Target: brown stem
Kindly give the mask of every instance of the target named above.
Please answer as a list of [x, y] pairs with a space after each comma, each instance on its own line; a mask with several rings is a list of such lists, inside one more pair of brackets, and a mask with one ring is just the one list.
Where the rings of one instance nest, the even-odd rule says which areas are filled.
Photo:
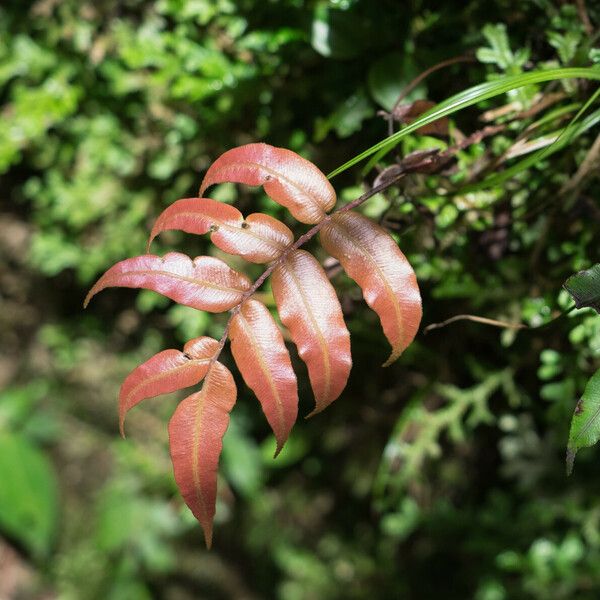
[[396, 110], [403, 99], [428, 76], [436, 71], [457, 63], [466, 62], [476, 62], [476, 57], [469, 55], [461, 55], [440, 62], [425, 70], [411, 81], [402, 91], [399, 95], [390, 113], [393, 114]]

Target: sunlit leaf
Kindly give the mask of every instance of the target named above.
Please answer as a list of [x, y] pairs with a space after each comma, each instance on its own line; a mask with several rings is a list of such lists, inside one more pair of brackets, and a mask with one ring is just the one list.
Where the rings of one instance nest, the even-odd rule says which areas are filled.
[[270, 262], [278, 257], [286, 246], [293, 242], [293, 234], [286, 225], [271, 216], [260, 213], [251, 214], [245, 219], [240, 211], [234, 207], [209, 198], [192, 198], [179, 200], [167, 208], [158, 218], [152, 230], [148, 245], [162, 231], [175, 229], [195, 234], [211, 233], [211, 241], [224, 252], [237, 255], [251, 262], [260, 263]]
[[203, 256], [192, 259], [185, 255], [173, 252], [161, 257], [153, 255], [144, 255], [122, 261], [110, 268], [91, 289], [84, 302], [84, 308], [96, 293], [108, 287], [146, 288], [157, 292], [181, 304], [210, 312], [220, 312], [230, 309], [241, 301], [244, 292], [252, 286], [247, 277], [235, 271], [222, 261], [213, 257]]
[[212, 526], [215, 510], [217, 487], [217, 470], [222, 447], [222, 440], [229, 422], [229, 414], [236, 401], [236, 387], [232, 376], [228, 369], [216, 361], [211, 367], [200, 392], [195, 393], [183, 400], [178, 406], [169, 424], [169, 442], [176, 483], [186, 503], [203, 528], [207, 547], [212, 545]]
[[219, 346], [217, 341], [208, 337], [202, 337], [189, 341], [185, 346], [183, 352], [172, 349], [160, 352], [133, 370], [125, 380], [121, 388], [119, 398], [119, 420], [121, 435], [124, 435], [124, 422], [127, 412], [132, 408], [145, 399], [173, 392], [199, 383], [204, 377]]
[[297, 380], [291, 364], [290, 357], [281, 333], [268, 309], [260, 302], [249, 299], [232, 319], [230, 330], [231, 349], [237, 365], [247, 385], [253, 390], [261, 404], [264, 413], [275, 435], [277, 442], [276, 455], [280, 452], [297, 417], [298, 403]]
[[290, 150], [275, 147], [265, 144], [258, 143], [244, 145], [225, 152], [210, 167], [206, 173], [200, 188], [200, 196], [210, 186], [216, 183], [233, 182], [263, 186], [266, 193], [275, 201], [288, 209], [295, 218], [304, 223], [318, 223], [336, 203], [335, 191], [322, 172], [313, 164]]
[[414, 271], [390, 235], [381, 227], [359, 213], [349, 211], [337, 214], [321, 229], [320, 238], [325, 249], [340, 262], [347, 274], [357, 282], [362, 289], [365, 301], [379, 316], [384, 332], [392, 347], [392, 352], [384, 367], [394, 362], [412, 341], [417, 333], [422, 314], [421, 299]]
[[296, 250], [281, 264], [275, 270], [272, 275], [272, 288], [281, 320], [288, 329], [298, 348], [298, 353], [307, 365], [312, 388], [315, 396], [316, 406], [313, 414], [321, 411], [340, 395], [346, 384], [351, 367], [350, 340], [337, 296], [323, 269], [316, 259], [306, 251]]
[[588, 68], [569, 68], [532, 71], [517, 75], [507, 76], [474, 86], [454, 95], [440, 103], [400, 130], [362, 152], [328, 174], [330, 179], [350, 168], [365, 159], [377, 153], [376, 160], [380, 160], [388, 152], [395, 147], [402, 138], [422, 127], [442, 117], [447, 116], [484, 100], [489, 99], [507, 92], [513, 89], [532, 84], [564, 79], [577, 78], [600, 80], [600, 69], [596, 67]]

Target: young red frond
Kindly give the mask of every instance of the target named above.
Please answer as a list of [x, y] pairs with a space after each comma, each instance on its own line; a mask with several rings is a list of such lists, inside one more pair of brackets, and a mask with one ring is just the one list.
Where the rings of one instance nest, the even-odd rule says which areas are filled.
[[217, 490], [217, 470], [222, 447], [222, 440], [229, 423], [229, 413], [235, 404], [237, 391], [234, 380], [229, 370], [219, 362], [214, 362], [210, 368], [201, 391], [190, 395], [179, 404], [169, 423], [169, 445], [176, 483], [186, 503], [203, 528], [207, 547], [210, 548], [212, 541], [212, 527], [215, 510]]
[[256, 263], [265, 263], [275, 260], [294, 239], [293, 235], [289, 228], [277, 219], [260, 213], [251, 214], [245, 219], [240, 211], [234, 207], [209, 198], [192, 198], [177, 201], [162, 212], [152, 230], [148, 244], [148, 248], [155, 237], [162, 231], [175, 229], [194, 234], [202, 234], [211, 233], [211, 241], [219, 248], [225, 252], [243, 257], [245, 260]]
[[[200, 383], [204, 379], [203, 388], [179, 403], [169, 423], [169, 443], [176, 481], [184, 500], [203, 528], [207, 546], [211, 546], [217, 489], [217, 472], [222, 443], [237, 392], [231, 372], [217, 361], [228, 336], [231, 342], [231, 351], [243, 379], [256, 395], [277, 442], [275, 457], [281, 451], [298, 416], [298, 384], [281, 331], [266, 306], [251, 297], [271, 275], [273, 295], [283, 324], [287, 327], [302, 359], [306, 363], [316, 405], [310, 416], [319, 412], [340, 396], [346, 385], [352, 365], [350, 339], [337, 295], [321, 265], [312, 255], [298, 247], [320, 232], [323, 246], [361, 287], [367, 304], [379, 315], [385, 335], [393, 347], [387, 366], [414, 340], [422, 314], [420, 294], [413, 270], [389, 233], [362, 215], [343, 209], [327, 218], [337, 199], [334, 190], [322, 171], [292, 151], [263, 144], [250, 144], [227, 151], [208, 169], [200, 189], [200, 196], [210, 185], [228, 181], [262, 186], [271, 198], [288, 209], [297, 220], [316, 225], [295, 242], [291, 229], [273, 217], [258, 212], [245, 218], [237, 208], [209, 198], [185, 198], [174, 203], [160, 214], [151, 232], [148, 248], [156, 236], [167, 230], [180, 230], [195, 234], [209, 234], [213, 243], [221, 250], [256, 263], [270, 263], [255, 283], [217, 258], [202, 256], [192, 259], [180, 253], [168, 253], [164, 257], [148, 254], [118, 262], [99, 279], [85, 298], [84, 307], [98, 291], [112, 286], [151, 289], [183, 305], [215, 313], [232, 311], [221, 342], [202, 336], [187, 343], [182, 351], [172, 349], [160, 352], [133, 370], [122, 384], [119, 401], [120, 428], [122, 435], [127, 412], [143, 400]], [[366, 199], [367, 195], [356, 200], [356, 206]]]
[[224, 182], [234, 182], [252, 185], [262, 185], [266, 193], [276, 202], [287, 208], [295, 218], [304, 223], [311, 224], [318, 223], [335, 204], [336, 196], [334, 189], [323, 173], [313, 164], [292, 151], [260, 143], [254, 143], [235, 148], [224, 153], [212, 164], [206, 173], [200, 188], [200, 196], [212, 184]]
[[297, 380], [291, 364], [290, 357], [282, 336], [269, 310], [261, 302], [251, 299], [243, 304], [241, 309], [232, 319], [230, 329], [231, 350], [237, 365], [247, 385], [253, 390], [274, 433], [277, 441], [276, 455], [279, 453], [288, 437], [297, 416], [298, 403]]
[[415, 274], [411, 266], [390, 235], [381, 227], [359, 213], [350, 211], [337, 214], [321, 229], [320, 236], [321, 242], [327, 252], [338, 259], [349, 276], [356, 281], [361, 288], [366, 302], [379, 316], [385, 334], [392, 347], [392, 353], [384, 365], [387, 366], [396, 360], [412, 341], [417, 333], [422, 314], [421, 298]]
[[144, 255], [119, 262], [107, 271], [90, 290], [84, 302], [84, 308], [96, 293], [108, 287], [146, 288], [157, 292], [181, 304], [198, 309], [216, 313], [230, 309], [241, 302], [244, 292], [251, 288], [251, 282], [246, 276], [235, 271], [222, 261], [213, 257], [203, 256], [192, 259], [185, 255], [173, 252], [161, 257], [153, 255]]
[[162, 351], [134, 369], [125, 380], [121, 387], [119, 398], [119, 418], [121, 434], [124, 438], [124, 422], [127, 412], [143, 400], [176, 391], [199, 383], [204, 377], [209, 367], [211, 358], [215, 355], [219, 346], [217, 341], [208, 337], [202, 337], [189, 341], [185, 346], [183, 352], [173, 349]]
[[341, 308], [336, 294], [323, 269], [316, 259], [306, 251], [296, 250], [281, 264], [273, 271], [271, 283], [279, 314], [284, 325], [288, 328], [302, 358], [307, 365], [316, 404], [313, 414], [320, 412], [340, 395], [346, 384], [352, 364], [349, 333], [345, 325]]

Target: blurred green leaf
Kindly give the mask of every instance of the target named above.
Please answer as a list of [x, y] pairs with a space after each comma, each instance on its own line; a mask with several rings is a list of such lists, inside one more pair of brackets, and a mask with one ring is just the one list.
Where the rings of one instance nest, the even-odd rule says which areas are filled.
[[323, 3], [317, 6], [312, 24], [311, 43], [314, 49], [323, 56], [336, 59], [350, 59], [357, 56], [365, 45], [365, 31], [369, 27], [363, 20], [350, 12], [328, 7]]
[[270, 468], [285, 468], [300, 461], [309, 451], [307, 440], [297, 431], [293, 431], [282, 450], [275, 460], [273, 457], [276, 449], [276, 442], [274, 436], [269, 436], [261, 445], [261, 451], [263, 463]]
[[43, 453], [22, 436], [0, 431], [0, 526], [9, 536], [13, 536], [22, 543], [37, 557], [45, 557], [50, 551], [56, 528], [58, 515], [58, 485], [52, 466]]
[[150, 570], [157, 572], [167, 571], [173, 567], [175, 558], [171, 547], [165, 542], [176, 533], [181, 526], [173, 509], [164, 501], [146, 497], [130, 482], [121, 480], [113, 483], [104, 490], [98, 506], [98, 518], [96, 532], [96, 540], [99, 547], [105, 552], [116, 554], [123, 551]]
[[227, 479], [239, 492], [248, 497], [260, 492], [260, 488], [264, 480], [263, 464], [262, 455], [258, 446], [246, 433], [243, 428], [243, 422], [233, 413], [230, 419], [230, 423], [223, 441], [222, 461], [223, 469]]
[[[368, 75], [368, 85], [369, 91], [374, 100], [385, 110], [390, 111], [394, 106], [400, 94], [409, 83], [419, 74], [419, 70], [410, 56], [398, 52], [394, 52], [382, 57], [371, 66]], [[411, 102], [425, 97], [425, 86], [421, 83], [405, 97], [402, 101]]]
[[572, 30], [565, 33], [554, 31], [548, 32], [548, 41], [558, 52], [561, 62], [565, 65], [571, 62], [574, 58], [582, 37], [582, 32]]
[[568, 78], [580, 78], [596, 80], [600, 80], [600, 68], [574, 68], [539, 70], [512, 76], [507, 76], [469, 88], [445, 100], [424, 113], [419, 117], [396, 133], [377, 143], [348, 161], [328, 174], [328, 178], [333, 178], [363, 160], [377, 153], [376, 160], [380, 159], [399, 143], [402, 138], [423, 126], [443, 117], [454, 113], [467, 107], [517, 88], [536, 83]]
[[360, 130], [364, 120], [371, 117], [375, 112], [373, 107], [363, 90], [360, 90], [344, 101], [330, 116], [325, 119], [317, 119], [315, 125], [315, 132], [314, 137], [316, 142], [321, 142], [328, 134], [332, 130], [336, 131], [338, 137], [343, 138], [350, 136]]

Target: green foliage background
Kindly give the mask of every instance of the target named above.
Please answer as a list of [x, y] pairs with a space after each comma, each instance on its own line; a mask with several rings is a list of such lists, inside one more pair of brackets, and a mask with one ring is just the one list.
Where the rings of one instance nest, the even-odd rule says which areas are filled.
[[[380, 369], [388, 351], [375, 316], [367, 310], [356, 287], [340, 274], [335, 279], [352, 335], [354, 367], [346, 393], [321, 416], [298, 423], [284, 453], [272, 461], [273, 442], [257, 404], [236, 374], [240, 395], [224, 445], [214, 550], [204, 551], [200, 530], [176, 493], [168, 457], [166, 424], [176, 398], [151, 400], [130, 415], [128, 441], [118, 438], [116, 399], [120, 382], [132, 368], [159, 350], [201, 334], [220, 335], [226, 319], [178, 307], [149, 292], [105, 291], [85, 313], [80, 305], [92, 280], [115, 261], [143, 252], [151, 221], [170, 201], [195, 195], [204, 169], [226, 148], [257, 140], [291, 148], [330, 171], [387, 136], [387, 124], [377, 111], [388, 110], [411, 79], [439, 61], [467, 53], [473, 58], [430, 75], [406, 98], [439, 100], [500, 75], [561, 66], [590, 66], [600, 60], [597, 33], [589, 33], [574, 3], [545, 0], [454, 1], [266, 0], [7, 0], [0, 6], [0, 427], [0, 597], [85, 599], [208, 598], [475, 598], [479, 600], [597, 598], [600, 590], [600, 484], [597, 449], [580, 452], [573, 477], [565, 479], [564, 456], [571, 414], [588, 378], [600, 365], [600, 318], [591, 310], [575, 311], [545, 329], [517, 331], [461, 322], [421, 336], [393, 367]], [[598, 136], [595, 102], [582, 117], [588, 125], [557, 152], [534, 162], [508, 180], [462, 191], [463, 187], [499, 170], [522, 159], [500, 159], [520, 134], [535, 123], [530, 139], [554, 138], [593, 93], [598, 84], [569, 79], [525, 87], [453, 115], [450, 127], [467, 135], [482, 127], [481, 113], [511, 102], [514, 117], [551, 93], [561, 97], [537, 115], [514, 118], [501, 133], [460, 152], [456, 164], [440, 176], [410, 176], [401, 187], [362, 206], [365, 213], [389, 226], [417, 271], [424, 301], [424, 325], [466, 312], [537, 327], [571, 305], [560, 285], [570, 274], [600, 261], [600, 217], [598, 167], [574, 179]], [[223, 185], [212, 195], [247, 212], [260, 209], [292, 224], [285, 211], [252, 190]], [[332, 180], [342, 201], [356, 198], [374, 177], [357, 166]], [[204, 240], [172, 233], [161, 236], [155, 251], [175, 248], [193, 255], [216, 252]], [[441, 140], [411, 134], [381, 164], [415, 150], [446, 146]], [[300, 377], [302, 415], [310, 412], [312, 399], [303, 365], [294, 357]], [[587, 13], [592, 27], [600, 25], [600, 7], [588, 1]]]

